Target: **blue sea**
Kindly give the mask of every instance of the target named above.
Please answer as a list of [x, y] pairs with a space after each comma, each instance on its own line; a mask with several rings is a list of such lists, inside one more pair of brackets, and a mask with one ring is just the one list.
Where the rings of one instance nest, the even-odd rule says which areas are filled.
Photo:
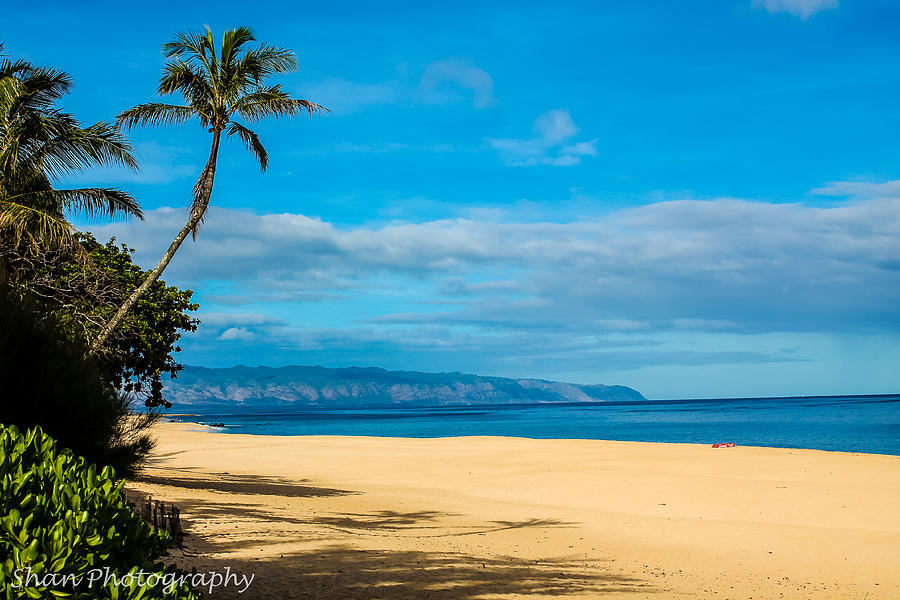
[[584, 403], [499, 405], [467, 407], [218, 412], [196, 412], [194, 416], [177, 417], [176, 420], [226, 424], [221, 430], [226, 433], [281, 435], [335, 435], [409, 437], [502, 436], [551, 439], [593, 439], [656, 442], [718, 443], [732, 442], [738, 445], [820, 449], [825, 450], [900, 455], [900, 395], [884, 396], [773, 398]]

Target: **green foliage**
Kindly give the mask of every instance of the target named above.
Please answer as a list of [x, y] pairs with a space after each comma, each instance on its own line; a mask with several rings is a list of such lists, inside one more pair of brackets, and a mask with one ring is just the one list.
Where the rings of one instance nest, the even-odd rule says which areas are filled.
[[131, 415], [130, 397], [118, 391], [106, 380], [97, 364], [86, 356], [84, 345], [75, 343], [68, 339], [56, 321], [45, 313], [41, 306], [6, 286], [0, 285], [0, 387], [3, 397], [0, 407], [0, 423], [17, 426], [23, 429], [39, 426], [52, 435], [63, 445], [92, 462], [113, 466], [122, 474], [131, 475], [153, 447], [146, 429], [154, 415]]
[[[70, 597], [79, 600], [97, 599], [128, 600], [159, 598], [186, 600], [202, 598], [201, 594], [183, 583], [167, 595], [163, 585], [139, 588], [136, 584], [117, 588], [112, 581], [101, 587], [102, 579], [89, 586], [86, 574], [92, 569], [108, 567], [119, 576], [140, 570], [161, 575], [178, 575], [175, 568], [156, 561], [172, 543], [169, 534], [152, 528], [134, 513], [122, 493], [123, 482], [116, 482], [114, 470], [108, 466], [98, 472], [96, 466], [66, 450], [57, 451], [55, 441], [38, 428], [22, 433], [15, 427], [0, 426], [0, 599]], [[69, 580], [60, 587], [49, 588], [19, 585], [25, 578], [25, 569], [29, 567], [34, 575], [54, 573], [84, 577], [79, 587]]]
[[[76, 233], [75, 237], [83, 251], [80, 255], [57, 252], [31, 253], [11, 252], [8, 267], [17, 285], [39, 298], [46, 311], [60, 322], [70, 339], [81, 345], [93, 338], [133, 289], [143, 282], [148, 274], [132, 262], [133, 250], [124, 244], [117, 245], [114, 239], [102, 245], [89, 233]], [[121, 325], [109, 339], [96, 357], [107, 381], [127, 393], [133, 393], [142, 398], [148, 407], [169, 406], [162, 395], [162, 375], [175, 376], [182, 367], [172, 356], [181, 349], [177, 344], [183, 331], [194, 332], [199, 322], [188, 315], [199, 307], [191, 301], [192, 291], [166, 285], [164, 281], [158, 279], [136, 304]]]
[[67, 74], [56, 69], [36, 67], [25, 61], [14, 61], [0, 57], [0, 229], [18, 245], [40, 248], [72, 247], [72, 228], [66, 217], [66, 211], [82, 212], [88, 215], [120, 215], [141, 217], [140, 207], [128, 193], [113, 189], [96, 187], [62, 190], [53, 187], [52, 180], [98, 165], [116, 164], [137, 168], [129, 142], [115, 126], [102, 122], [84, 127], [74, 116], [58, 109], [54, 104], [71, 90], [72, 80]]
[[[183, 367], [174, 360], [173, 354], [182, 350], [177, 344], [182, 331], [195, 332], [199, 321], [186, 313], [198, 310], [199, 305], [191, 302], [193, 292], [166, 285], [164, 281], [158, 279], [137, 303], [117, 331], [107, 342], [103, 353], [98, 355], [98, 359], [108, 374], [122, 390], [145, 396], [147, 407], [170, 405], [162, 396], [161, 375], [175, 376]], [[90, 234], [78, 234], [78, 239], [90, 255], [94, 276], [102, 280], [113, 280], [120, 291], [115, 303], [95, 307], [93, 312], [105, 322], [126, 297], [127, 292], [142, 284], [148, 273], [132, 263], [131, 256], [135, 252], [124, 244], [116, 246], [114, 239], [101, 246]], [[70, 276], [82, 276], [74, 263], [70, 263]]]

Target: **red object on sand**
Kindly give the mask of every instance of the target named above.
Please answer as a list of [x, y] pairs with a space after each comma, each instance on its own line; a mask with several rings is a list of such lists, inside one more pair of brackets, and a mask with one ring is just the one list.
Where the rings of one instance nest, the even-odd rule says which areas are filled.
[[711, 446], [714, 448], [726, 448], [735, 447], [735, 443], [716, 443]]

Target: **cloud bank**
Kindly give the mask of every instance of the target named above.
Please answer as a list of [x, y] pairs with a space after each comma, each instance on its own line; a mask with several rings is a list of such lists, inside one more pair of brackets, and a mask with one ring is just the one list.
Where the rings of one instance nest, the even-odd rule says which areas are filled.
[[[198, 243], [187, 243], [165, 276], [190, 286], [208, 287], [209, 282], [227, 282], [253, 301], [313, 303], [339, 297], [352, 300], [389, 293], [445, 304], [438, 310], [392, 312], [392, 305], [369, 310], [359, 322], [497, 328], [510, 330], [655, 331], [663, 329], [757, 332], [899, 330], [900, 318], [900, 199], [883, 197], [831, 209], [794, 204], [777, 205], [739, 200], [662, 202], [614, 213], [604, 219], [569, 223], [503, 223], [458, 219], [346, 229], [298, 214], [261, 215], [213, 208]], [[93, 227], [98, 236], [118, 234], [139, 250], [138, 261], [152, 264], [185, 217], [181, 210], [162, 209], [148, 213], [146, 223]], [[229, 294], [216, 291], [221, 302]]]
[[[539, 377], [585, 383], [624, 383], [658, 398], [736, 392], [761, 394], [882, 392], [894, 389], [900, 313], [900, 198], [874, 198], [830, 208], [733, 200], [662, 202], [614, 212], [602, 218], [565, 223], [456, 219], [345, 228], [299, 214], [258, 214], [213, 208], [197, 242], [188, 241], [163, 276], [167, 282], [199, 291], [201, 330], [184, 340], [184, 362], [214, 366], [269, 364], [375, 365], [386, 368]], [[148, 212], [146, 222], [91, 227], [103, 239], [115, 234], [138, 249], [137, 262], [152, 266], [185, 219], [184, 210], [162, 209]]]

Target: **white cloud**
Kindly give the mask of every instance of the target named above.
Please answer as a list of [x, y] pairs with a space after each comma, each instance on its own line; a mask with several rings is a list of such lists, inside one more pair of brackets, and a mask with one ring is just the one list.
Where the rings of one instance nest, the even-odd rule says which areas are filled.
[[838, 0], [752, 0], [752, 6], [758, 8], [764, 8], [769, 12], [774, 14], [776, 13], [787, 12], [802, 19], [807, 19], [813, 15], [821, 11], [837, 8], [839, 4]]
[[433, 103], [441, 103], [454, 101], [458, 99], [460, 90], [464, 90], [471, 98], [475, 108], [482, 109], [492, 106], [495, 102], [493, 94], [493, 79], [488, 73], [466, 61], [454, 59], [431, 62], [426, 68], [420, 83], [420, 90], [425, 101]]
[[551, 110], [543, 114], [536, 119], [533, 128], [540, 138], [551, 144], [560, 144], [575, 135], [578, 131], [568, 112], [563, 110]]
[[831, 182], [822, 187], [811, 190], [810, 194], [829, 196], [864, 198], [881, 198], [900, 197], [900, 179], [881, 183], [865, 182], [860, 181], [856, 182], [848, 181]]
[[514, 138], [496, 139], [488, 138], [487, 142], [495, 149], [499, 151], [508, 165], [517, 166], [549, 165], [556, 166], [572, 166], [580, 163], [585, 156], [597, 156], [596, 140], [576, 142], [570, 140], [579, 132], [567, 110], [556, 109], [545, 112], [536, 119], [533, 126], [534, 136], [530, 138]]
[[219, 336], [218, 339], [225, 341], [232, 341], [236, 340], [245, 341], [253, 339], [255, 335], [253, 331], [247, 328], [241, 327], [231, 327], [222, 332]]

